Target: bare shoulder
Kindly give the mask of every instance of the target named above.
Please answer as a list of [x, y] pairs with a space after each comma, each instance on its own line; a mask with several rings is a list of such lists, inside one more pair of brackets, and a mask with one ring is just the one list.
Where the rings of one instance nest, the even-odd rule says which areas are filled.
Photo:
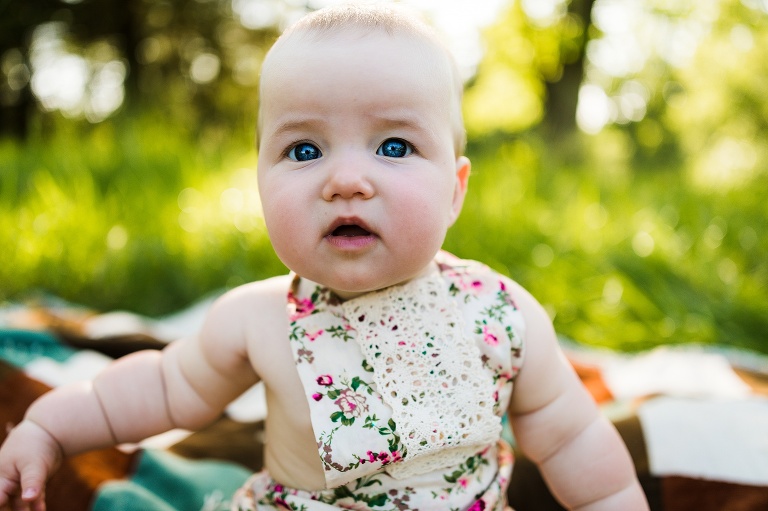
[[275, 277], [242, 285], [229, 291], [217, 299], [210, 310], [205, 326], [212, 325], [218, 328], [247, 328], [250, 323], [258, 323], [262, 321], [269, 321], [275, 311], [285, 309], [285, 299], [290, 277], [285, 275]]
[[[525, 324], [524, 344], [525, 352], [525, 358], [524, 365], [529, 367], [538, 365], [557, 353], [559, 349], [554, 328], [547, 312], [534, 296], [518, 283], [505, 277], [505, 282], [516, 307], [522, 314]], [[525, 372], [534, 372], [530, 370]]]
[[502, 277], [517, 307], [523, 315], [528, 329], [545, 328], [551, 329], [551, 322], [544, 308], [530, 292], [517, 282], [507, 277], [502, 275]]
[[[184, 405], [173, 405], [173, 415], [178, 424], [199, 426], [216, 417], [227, 404], [263, 377], [261, 367], [255, 363], [253, 345], [263, 338], [272, 338], [274, 330], [268, 326], [280, 315], [274, 312], [278, 306], [278, 288], [285, 285], [285, 279], [276, 278], [242, 286], [226, 293], [213, 303], [198, 334], [171, 343], [163, 352], [163, 376], [168, 392], [176, 398], [170, 401]], [[261, 350], [262, 358], [269, 358], [269, 350]]]
[[552, 322], [544, 308], [527, 290], [517, 283], [510, 280], [508, 284], [512, 296], [525, 321], [524, 348], [524, 358], [521, 370], [516, 379], [510, 412], [515, 415], [528, 413], [540, 408], [556, 398], [573, 384], [572, 371], [560, 349]]
[[289, 275], [284, 275], [243, 285], [228, 291], [214, 302], [201, 329], [200, 338], [204, 345], [208, 344], [208, 351], [228, 352], [244, 359], [250, 359], [254, 350], [262, 351], [274, 338], [275, 332], [285, 330], [281, 327], [286, 320], [285, 304], [286, 294], [289, 284]]

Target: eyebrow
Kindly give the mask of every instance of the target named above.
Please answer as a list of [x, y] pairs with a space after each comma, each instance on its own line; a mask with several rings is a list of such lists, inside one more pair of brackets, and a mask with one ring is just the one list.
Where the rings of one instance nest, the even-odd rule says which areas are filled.
[[427, 122], [423, 121], [422, 117], [408, 112], [395, 112], [392, 114], [386, 113], [382, 114], [374, 112], [367, 115], [372, 121], [380, 126], [387, 128], [402, 129], [407, 129], [427, 134], [431, 138], [437, 137], [434, 127]]
[[385, 112], [386, 113], [373, 112], [367, 113], [366, 116], [370, 118], [375, 122], [386, 125], [391, 125], [397, 127], [413, 127], [422, 129], [426, 127], [426, 124], [422, 121], [422, 117], [414, 114], [407, 110], [399, 110], [401, 111]]
[[298, 131], [306, 131], [319, 128], [324, 122], [322, 118], [316, 118], [311, 117], [307, 118], [290, 118], [278, 124], [275, 129], [268, 134], [270, 137], [274, 137], [282, 135], [286, 133], [290, 133]]

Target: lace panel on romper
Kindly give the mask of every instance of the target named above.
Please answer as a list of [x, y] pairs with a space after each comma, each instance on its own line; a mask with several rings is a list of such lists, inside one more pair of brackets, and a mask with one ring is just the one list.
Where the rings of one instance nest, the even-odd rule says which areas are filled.
[[406, 478], [463, 462], [483, 448], [497, 441], [501, 430], [501, 419], [493, 413], [495, 384], [490, 374], [482, 367], [481, 354], [473, 339], [464, 336], [463, 318], [440, 275], [433, 275], [350, 300], [342, 305], [345, 316], [357, 333], [356, 339], [367, 361], [374, 369], [374, 380], [385, 403], [392, 408], [394, 421], [406, 452], [402, 461], [388, 465], [385, 469], [396, 479]]

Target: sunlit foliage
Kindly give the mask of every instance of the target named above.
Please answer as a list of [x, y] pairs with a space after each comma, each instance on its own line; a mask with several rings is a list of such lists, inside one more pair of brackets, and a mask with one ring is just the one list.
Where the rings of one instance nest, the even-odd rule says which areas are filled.
[[511, 133], [524, 131], [539, 123], [543, 115], [543, 100], [544, 90], [536, 60], [537, 55], [532, 41], [525, 36], [526, 19], [519, 7], [513, 6], [505, 16], [504, 23], [497, 23], [486, 31], [487, 51], [479, 66], [477, 76], [465, 94], [465, 121], [469, 136], [480, 137], [499, 131]]

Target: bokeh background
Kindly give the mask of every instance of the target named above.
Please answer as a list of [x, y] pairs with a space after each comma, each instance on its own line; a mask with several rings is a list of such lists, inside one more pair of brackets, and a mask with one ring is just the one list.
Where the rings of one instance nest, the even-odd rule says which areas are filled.
[[[445, 247], [460, 256], [482, 260], [524, 284], [547, 308], [559, 333], [578, 342], [628, 351], [681, 343], [719, 344], [768, 351], [768, 0], [489, 0], [481, 2], [413, 0], [407, 2], [434, 22], [454, 51], [466, 80], [465, 113], [473, 171], [465, 212], [450, 233]], [[156, 317], [185, 307], [207, 294], [286, 271], [270, 248], [260, 213], [253, 142], [259, 70], [265, 51], [283, 28], [303, 13], [331, 2], [314, 0], [0, 0], [0, 301], [22, 301], [50, 295], [103, 311], [124, 309]]]

